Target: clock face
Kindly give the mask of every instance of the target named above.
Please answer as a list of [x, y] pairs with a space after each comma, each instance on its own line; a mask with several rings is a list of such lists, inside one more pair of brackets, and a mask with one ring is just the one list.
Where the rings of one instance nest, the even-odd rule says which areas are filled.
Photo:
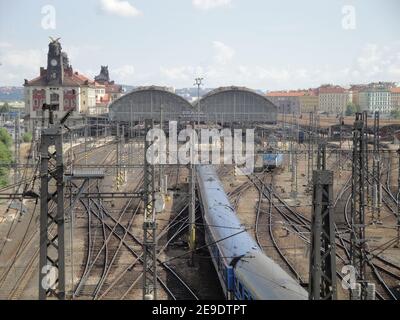
[[56, 59], [52, 59], [51, 62], [50, 62], [53, 67], [57, 66], [58, 63]]

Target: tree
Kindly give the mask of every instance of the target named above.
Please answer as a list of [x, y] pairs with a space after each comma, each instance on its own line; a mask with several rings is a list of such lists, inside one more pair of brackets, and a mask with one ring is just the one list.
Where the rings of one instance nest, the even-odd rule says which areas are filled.
[[32, 140], [32, 133], [28, 132], [27, 132], [23, 134], [22, 137], [23, 142], [31, 142]]
[[[11, 164], [12, 160], [12, 154], [9, 148], [1, 141], [0, 142], [0, 163], [5, 164]], [[0, 166], [0, 187], [5, 187], [8, 183], [8, 176], [9, 168], [7, 167]]]
[[11, 109], [8, 103], [6, 101], [0, 108], [0, 114], [2, 113], [6, 113], [10, 112]]
[[4, 128], [0, 128], [0, 142], [1, 142], [8, 148], [10, 148], [12, 143], [12, 139], [10, 135], [6, 129]]
[[400, 110], [398, 109], [394, 109], [396, 110], [392, 110], [391, 113], [391, 117], [395, 119], [400, 119]]
[[355, 104], [350, 102], [350, 103], [347, 104], [346, 111], [346, 116], [351, 116], [355, 114], [355, 113], [359, 111], [358, 109], [359, 109]]

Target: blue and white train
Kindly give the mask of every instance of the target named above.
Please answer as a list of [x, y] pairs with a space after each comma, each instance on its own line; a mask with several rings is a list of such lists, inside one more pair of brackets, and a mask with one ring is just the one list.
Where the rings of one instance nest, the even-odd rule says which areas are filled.
[[262, 252], [254, 240], [239, 221], [235, 211], [232, 207], [213, 166], [209, 165], [197, 167], [197, 180], [201, 202], [206, 233], [206, 241], [223, 290], [227, 299], [244, 300], [304, 300], [308, 298], [306, 290], [302, 287], [276, 263]]
[[263, 154], [263, 160], [264, 168], [271, 169], [273, 169], [281, 167], [284, 159], [283, 154], [275, 153], [265, 153], [267, 154]]

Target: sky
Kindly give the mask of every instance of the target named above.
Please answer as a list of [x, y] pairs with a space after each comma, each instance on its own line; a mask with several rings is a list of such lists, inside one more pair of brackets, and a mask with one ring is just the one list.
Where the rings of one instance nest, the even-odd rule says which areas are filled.
[[205, 88], [234, 85], [264, 90], [296, 89], [313, 87], [327, 83], [346, 85], [353, 83], [367, 83], [373, 81], [400, 81], [400, 0], [187, 0], [43, 0], [0, 0], [0, 86], [22, 85], [24, 80], [38, 76], [40, 67], [46, 65], [49, 36], [58, 37], [74, 68], [92, 78], [99, 73], [101, 65], [109, 65], [110, 77], [118, 83], [137, 86], [146, 85], [161, 85], [179, 88], [193, 86], [195, 77], [202, 76]]

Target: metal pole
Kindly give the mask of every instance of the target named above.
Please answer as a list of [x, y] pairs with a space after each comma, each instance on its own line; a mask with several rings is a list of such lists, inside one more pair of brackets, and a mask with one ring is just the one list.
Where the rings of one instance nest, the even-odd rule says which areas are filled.
[[[380, 175], [381, 177], [380, 170], [380, 148], [379, 125], [379, 112], [374, 112], [374, 129], [373, 136], [374, 134], [373, 159], [373, 196], [372, 219], [372, 223], [381, 223], [381, 188]], [[375, 220], [375, 213], [377, 213], [377, 220]]]
[[[194, 265], [194, 253], [196, 245], [196, 235], [195, 216], [196, 212], [195, 211], [196, 202], [195, 187], [195, 171], [194, 156], [194, 152], [192, 152], [192, 158], [189, 165], [189, 195], [190, 199], [189, 206], [189, 242], [190, 260], [189, 265], [192, 266]], [[194, 123], [193, 121], [192, 139], [191, 140], [194, 144]]]
[[339, 151], [338, 155], [339, 157], [339, 175], [341, 175], [342, 171], [342, 156], [343, 138], [343, 115], [341, 115], [340, 118], [340, 141], [339, 146], [340, 144]]
[[88, 160], [87, 147], [88, 130], [88, 124], [87, 117], [85, 117], [85, 121], [84, 136], [84, 145], [85, 151], [84, 149], [85, 155], [84, 153], [85, 164], [87, 165]]
[[[368, 111], [363, 111], [362, 115], [364, 122], [364, 140], [363, 138], [364, 144], [364, 154], [365, 164], [364, 169], [365, 173], [365, 178], [368, 179], [369, 175], [369, 154], [368, 149], [369, 151], [368, 140]], [[365, 183], [366, 193], [366, 203], [367, 207], [369, 206], [371, 201], [370, 192], [370, 188], [369, 183]]]
[[[160, 160], [159, 167], [159, 190], [162, 195], [164, 190], [163, 185], [164, 173], [163, 162], [162, 164]], [[163, 130], [164, 126], [163, 125], [164, 121], [164, 117], [163, 110], [164, 109], [163, 105], [161, 105], [160, 110], [160, 130]]]
[[15, 161], [14, 178], [14, 182], [16, 185], [19, 181], [20, 177], [19, 172], [18, 165], [20, 162], [20, 136], [21, 138], [20, 131], [20, 113], [18, 112], [15, 118], [14, 138], [14, 143], [15, 151], [14, 149], [15, 157]]
[[313, 208], [311, 242], [309, 273], [310, 277], [309, 286], [309, 300], [337, 300], [336, 277], [336, 252], [333, 210], [333, 172], [326, 170], [326, 145], [319, 145], [317, 163], [318, 169], [313, 172]]
[[309, 127], [308, 134], [308, 150], [307, 175], [308, 175], [307, 180], [308, 186], [311, 182], [311, 173], [313, 169], [313, 135], [314, 133], [312, 127], [313, 129], [313, 114], [311, 111], [309, 114]]
[[[144, 209], [144, 218], [143, 229], [144, 233], [143, 248], [144, 253], [143, 256], [143, 300], [157, 300], [157, 278], [156, 259], [157, 261], [156, 252], [156, 231], [157, 225], [155, 219], [155, 209], [154, 205], [155, 195], [155, 184], [154, 165], [150, 164], [146, 156], [147, 150], [151, 147], [145, 136], [144, 165], [144, 191], [143, 195]], [[153, 121], [149, 119], [146, 119], [145, 124], [145, 129], [146, 135], [153, 127]]]
[[290, 143], [291, 163], [291, 197], [296, 199], [297, 195], [297, 145], [295, 148], [295, 127], [294, 123], [295, 115], [293, 112], [292, 117], [292, 121], [291, 125], [292, 127], [292, 131]]
[[361, 294], [359, 298], [352, 290], [351, 295], [351, 300], [360, 299], [365, 300], [367, 291], [365, 279], [366, 273], [365, 230], [365, 155], [366, 140], [365, 131], [365, 122], [361, 114], [357, 112], [354, 125], [353, 138], [353, 151], [352, 174], [352, 196], [351, 219], [351, 242], [350, 249], [351, 263], [355, 269], [357, 281], [361, 287]]
[[193, 85], [197, 86], [197, 99], [198, 97], [197, 104], [198, 109], [197, 111], [198, 119], [197, 124], [199, 128], [200, 124], [200, 88], [202, 85], [202, 80], [203, 82], [204, 78], [200, 78], [200, 77], [195, 79], [195, 84]]
[[400, 150], [399, 148], [397, 152], [398, 156], [398, 179], [397, 202], [397, 242], [395, 246], [396, 248], [400, 248]]
[[[43, 300], [49, 297], [60, 299], [65, 299], [65, 259], [64, 236], [64, 174], [62, 142], [62, 130], [61, 126], [53, 126], [42, 131], [40, 148], [41, 158], [41, 184], [40, 197], [41, 201], [40, 220], [40, 250], [39, 273], [39, 299]], [[56, 191], [51, 191], [49, 187], [56, 185]], [[55, 146], [55, 152], [48, 149]], [[54, 207], [53, 211], [49, 211], [50, 207]]]

